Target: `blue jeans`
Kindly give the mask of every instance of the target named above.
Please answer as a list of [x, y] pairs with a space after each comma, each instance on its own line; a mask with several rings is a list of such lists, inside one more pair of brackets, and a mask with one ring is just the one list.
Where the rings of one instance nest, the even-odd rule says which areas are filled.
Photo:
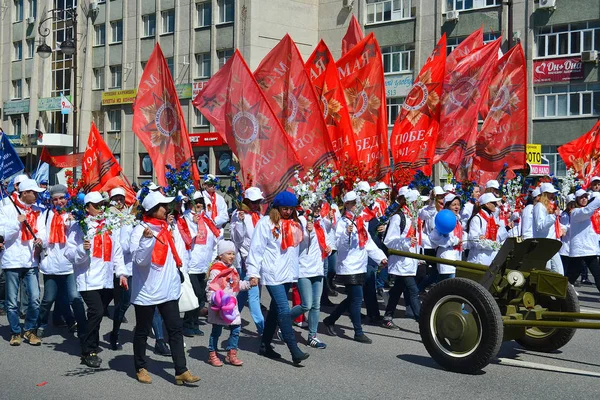
[[303, 278], [299, 278], [297, 285], [301, 300], [301, 304], [292, 308], [291, 313], [291, 319], [293, 320], [305, 312], [309, 312], [308, 317], [309, 340], [316, 336], [319, 321], [320, 309], [320, 301], [323, 288], [323, 279], [322, 275], [317, 277]]
[[326, 279], [331, 278], [335, 275], [336, 271], [335, 269], [337, 261], [337, 251], [333, 250], [327, 257], [324, 261], [324, 275]]
[[120, 286], [120, 278], [115, 277], [114, 281], [115, 295], [115, 300], [114, 298], [115, 305], [113, 319], [113, 329], [112, 331], [113, 335], [118, 335], [120, 327], [122, 323], [124, 317], [127, 310], [130, 306], [131, 302], [131, 285], [132, 277], [127, 277], [128, 289], [126, 289]]
[[[264, 329], [264, 325], [265, 323], [261, 308], [260, 299], [260, 291], [259, 286], [256, 286], [247, 291], [240, 291], [237, 297], [239, 313], [241, 313], [245, 305], [248, 304], [252, 318], [256, 326], [258, 334], [262, 336]], [[237, 270], [241, 280], [246, 280], [246, 274], [245, 267]]]
[[6, 306], [5, 302], [6, 294], [6, 281], [5, 277], [4, 270], [0, 270], [0, 310], [2, 310], [6, 311]]
[[351, 321], [355, 332], [355, 336], [359, 336], [363, 334], [361, 319], [361, 307], [363, 296], [363, 285], [345, 285], [347, 296], [333, 311], [328, 318], [334, 324], [345, 311], [349, 312]]
[[377, 274], [376, 281], [376, 289], [380, 289], [385, 287], [384, 286], [389, 276], [387, 267], [382, 268]]
[[[232, 350], [237, 350], [238, 348], [239, 336], [241, 329], [240, 325], [231, 325], [227, 327], [230, 331], [230, 334], [226, 348], [227, 351]], [[218, 341], [224, 327], [223, 325], [213, 324], [211, 334], [209, 340], [208, 350], [212, 352], [213, 351], [217, 351], [218, 347]]]
[[286, 283], [278, 285], [267, 285], [266, 287], [271, 297], [271, 301], [268, 314], [265, 322], [265, 326], [262, 338], [262, 342], [266, 348], [269, 348], [278, 325], [284, 340], [287, 345], [292, 357], [298, 358], [302, 356], [303, 352], [299, 348], [297, 344], [294, 331], [292, 327], [292, 321], [290, 312], [289, 303], [287, 296], [292, 283]]
[[438, 272], [438, 276], [437, 281], [438, 283], [444, 280], [448, 279], [455, 278], [455, 273], [445, 274], [439, 274]]
[[155, 340], [164, 340], [163, 320], [158, 310], [158, 308], [155, 308], [154, 314], [152, 322], [152, 328], [154, 332]]
[[18, 297], [20, 282], [24, 281], [26, 289], [28, 293], [29, 301], [26, 314], [24, 328], [25, 331], [36, 329], [40, 305], [40, 295], [38, 277], [38, 267], [31, 268], [5, 269], [6, 283], [6, 298], [7, 314], [12, 334], [21, 334], [21, 328], [19, 318]]
[[[56, 302], [54, 313], [59, 313], [69, 318], [70, 312], [69, 307], [73, 309], [78, 328], [78, 336], [82, 337], [85, 331], [86, 321], [86, 316], [83, 301], [77, 289], [73, 273], [66, 275], [43, 275], [44, 283], [44, 292], [40, 307], [37, 327], [46, 329], [48, 325], [48, 321], [49, 313], [53, 303]], [[67, 300], [66, 304], [58, 305], [65, 302], [58, 300], [66, 295]], [[70, 327], [73, 321], [66, 320]], [[60, 308], [65, 307], [65, 309]]]
[[374, 320], [380, 319], [380, 314], [379, 305], [377, 300], [376, 287], [376, 274], [378, 269], [378, 265], [373, 261], [370, 258], [367, 265], [367, 272], [364, 283], [363, 292], [363, 296], [368, 317]]
[[411, 307], [415, 319], [418, 320], [420, 316], [420, 309], [419, 290], [414, 276], [394, 276], [394, 283], [389, 292], [388, 305], [387, 303], [384, 319], [390, 321], [392, 320], [401, 295], [404, 292], [406, 308]]

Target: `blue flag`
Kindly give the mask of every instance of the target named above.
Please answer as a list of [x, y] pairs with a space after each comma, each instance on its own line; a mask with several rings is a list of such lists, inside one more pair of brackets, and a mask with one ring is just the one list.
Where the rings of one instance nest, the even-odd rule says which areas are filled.
[[32, 179], [36, 180], [37, 183], [40, 184], [44, 181], [48, 184], [49, 178], [49, 164], [42, 162], [31, 177]]
[[0, 180], [4, 180], [21, 171], [24, 170], [24, 166], [21, 160], [17, 154], [15, 150], [10, 141], [4, 132], [0, 132]]

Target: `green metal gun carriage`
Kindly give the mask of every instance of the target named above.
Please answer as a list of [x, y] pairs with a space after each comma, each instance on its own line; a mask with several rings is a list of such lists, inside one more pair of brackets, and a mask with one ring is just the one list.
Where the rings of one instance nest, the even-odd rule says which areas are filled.
[[462, 373], [474, 373], [488, 365], [496, 356], [503, 341], [515, 340], [526, 349], [543, 352], [552, 352], [566, 345], [573, 337], [577, 328], [600, 329], [600, 323], [579, 320], [600, 320], [600, 314], [581, 313], [576, 292], [565, 277], [545, 269], [546, 263], [561, 248], [561, 242], [550, 239], [529, 239], [522, 241], [514, 238], [506, 241], [489, 267], [462, 261], [454, 261], [390, 249], [389, 254], [414, 258], [434, 263], [442, 263], [456, 266], [456, 278], [445, 280], [433, 286], [423, 300], [419, 323], [422, 341], [431, 357], [445, 369]]

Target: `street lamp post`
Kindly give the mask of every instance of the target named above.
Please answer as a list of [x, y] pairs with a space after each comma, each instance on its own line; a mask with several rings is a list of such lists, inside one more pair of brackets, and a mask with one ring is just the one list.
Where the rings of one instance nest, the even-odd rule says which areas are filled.
[[[67, 37], [60, 45], [60, 49], [63, 54], [72, 57], [73, 83], [73, 93], [72, 116], [73, 136], [72, 140], [73, 154], [78, 152], [77, 141], [78, 137], [77, 124], [77, 115], [78, 111], [77, 102], [77, 40], [77, 11], [75, 7], [72, 9], [52, 9], [47, 12], [48, 16], [40, 21], [38, 25], [38, 33], [44, 38], [49, 36], [52, 31], [48, 28], [43, 26], [46, 21], [58, 21], [57, 14], [62, 16], [61, 20], [70, 20], [73, 28], [73, 38]], [[47, 43], [44, 39], [37, 49], [37, 54], [44, 59], [49, 58], [53, 52], [52, 48]], [[74, 179], [76, 175], [76, 169], [74, 166], [73, 172]], [[69, 30], [65, 29], [65, 36]]]

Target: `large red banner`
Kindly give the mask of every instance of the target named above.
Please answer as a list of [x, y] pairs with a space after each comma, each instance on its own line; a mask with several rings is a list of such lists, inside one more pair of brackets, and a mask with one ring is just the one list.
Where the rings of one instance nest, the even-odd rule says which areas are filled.
[[431, 175], [432, 160], [434, 155], [439, 126], [440, 101], [445, 71], [446, 49], [446, 35], [444, 34], [436, 46], [420, 72], [403, 104], [393, 129], [391, 139], [391, 149], [394, 162], [394, 172], [396, 177], [403, 169], [421, 170], [427, 175]]
[[244, 177], [250, 176], [253, 185], [260, 187], [268, 199], [272, 199], [277, 193], [287, 188], [289, 180], [300, 167], [296, 154], [286, 134], [240, 53], [236, 50], [233, 56], [205, 85], [193, 102], [194, 106], [199, 109], [222, 136], [233, 152], [239, 159]]
[[51, 166], [59, 168], [70, 168], [77, 167], [81, 166], [83, 161], [84, 153], [77, 153], [73, 154], [65, 155], [52, 156], [44, 146], [40, 155], [40, 161], [45, 162]]
[[464, 57], [468, 55], [473, 51], [483, 46], [483, 27], [474, 32], [466, 38], [456, 47], [455, 47], [447, 57], [446, 64], [446, 74], [448, 74], [455, 70], [459, 60]]
[[573, 168], [579, 178], [584, 179], [585, 185], [589, 184], [591, 177], [600, 173], [600, 121], [598, 121], [590, 131], [575, 140], [558, 147], [558, 152], [565, 163], [567, 168]]
[[579, 79], [584, 79], [584, 71], [581, 57], [568, 57], [570, 58], [547, 59], [534, 61], [533, 68], [534, 68], [533, 79], [534, 84], [535, 83], [564, 82]]
[[365, 180], [380, 180], [389, 178], [390, 166], [390, 158], [388, 142], [388, 128], [385, 89], [381, 50], [372, 32], [360, 42], [336, 63], [349, 110], [360, 167], [361, 178]]
[[347, 31], [345, 35], [342, 40], [342, 57], [364, 38], [364, 34], [362, 28], [354, 14], [352, 16]]
[[108, 146], [103, 139], [94, 123], [92, 123], [87, 145], [83, 158], [82, 173], [83, 189], [86, 193], [100, 190], [112, 177], [120, 176], [121, 172], [121, 168]]

